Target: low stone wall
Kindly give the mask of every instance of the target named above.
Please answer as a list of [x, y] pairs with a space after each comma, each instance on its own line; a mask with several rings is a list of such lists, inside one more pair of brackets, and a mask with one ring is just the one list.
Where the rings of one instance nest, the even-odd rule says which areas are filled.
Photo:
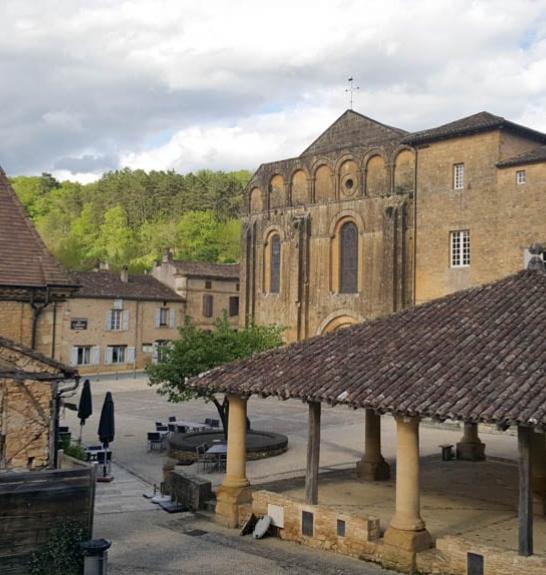
[[345, 508], [323, 505], [310, 505], [284, 495], [262, 490], [253, 493], [252, 510], [255, 516], [271, 515], [274, 519], [274, 523], [278, 528], [279, 538], [294, 541], [315, 548], [334, 551], [345, 555], [372, 560], [378, 560], [378, 543], [380, 536], [380, 530], [379, 519], [357, 512], [348, 512]]
[[212, 498], [212, 490], [210, 481], [197, 476], [186, 474], [181, 471], [175, 469], [170, 473], [169, 493], [174, 500], [186, 506], [193, 511], [204, 509], [206, 501]]
[[436, 550], [417, 554], [416, 565], [418, 572], [437, 575], [467, 575], [468, 554], [471, 553], [483, 557], [484, 575], [544, 575], [546, 571], [546, 557], [534, 555], [529, 557], [520, 556], [514, 551], [477, 544], [461, 537], [445, 536], [436, 540]]

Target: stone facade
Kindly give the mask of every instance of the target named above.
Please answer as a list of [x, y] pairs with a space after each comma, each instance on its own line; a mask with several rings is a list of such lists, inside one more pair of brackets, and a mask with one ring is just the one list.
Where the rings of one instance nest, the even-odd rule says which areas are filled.
[[157, 263], [152, 272], [153, 277], [169, 287], [186, 301], [185, 313], [196, 327], [207, 330], [212, 329], [217, 320], [227, 313], [229, 324], [233, 327], [239, 326], [239, 264], [211, 264], [200, 262], [185, 262], [173, 260], [171, 253], [167, 251], [162, 261]]
[[51, 466], [53, 462], [53, 442], [54, 398], [59, 381], [70, 375], [69, 370], [31, 350], [4, 338], [0, 338], [0, 470], [35, 470]]
[[[287, 341], [299, 340], [356, 322], [379, 316], [462, 289], [489, 282], [524, 268], [525, 251], [532, 242], [546, 242], [546, 220], [542, 197], [546, 173], [546, 160], [503, 166], [505, 159], [530, 151], [546, 141], [546, 136], [484, 112], [449, 125], [428, 140], [421, 134], [416, 144], [411, 135], [348, 110], [299, 157], [261, 165], [247, 188], [245, 216], [242, 237], [242, 291], [241, 322], [252, 318], [260, 324], [278, 323], [287, 327]], [[344, 294], [340, 288], [341, 227], [351, 221], [358, 229], [357, 290]], [[454, 267], [451, 258], [452, 232], [468, 231], [470, 239], [470, 264]], [[276, 235], [280, 240], [280, 289], [270, 290], [272, 241]], [[464, 165], [463, 188], [454, 190], [454, 164]], [[516, 172], [524, 170], [526, 183], [516, 183]]]
[[[59, 320], [58, 335], [59, 340], [57, 358], [65, 364], [75, 366], [82, 375], [102, 372], [140, 370], [159, 358], [161, 345], [178, 337], [177, 327], [182, 324], [185, 312], [185, 305], [183, 301], [160, 301], [141, 299], [107, 298], [83, 298], [75, 296], [65, 303]], [[111, 329], [109, 318], [113, 309], [120, 309], [122, 318], [118, 329]], [[165, 321], [162, 325], [158, 320], [160, 311], [163, 310]], [[123, 348], [123, 352], [119, 355], [112, 351], [114, 347]], [[82, 348], [90, 350], [81, 352]]]

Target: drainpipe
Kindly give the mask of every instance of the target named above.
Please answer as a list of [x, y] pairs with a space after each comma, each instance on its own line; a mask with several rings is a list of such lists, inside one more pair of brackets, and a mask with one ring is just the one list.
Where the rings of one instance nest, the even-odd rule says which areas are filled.
[[418, 196], [417, 192], [418, 182], [418, 148], [416, 145], [415, 150], [415, 160], [414, 183], [414, 227], [413, 250], [413, 305], [416, 306], [416, 287], [417, 265], [417, 200]]
[[45, 300], [42, 302], [36, 302], [35, 297], [36, 292], [32, 290], [31, 296], [30, 303], [32, 310], [32, 317], [31, 340], [31, 348], [35, 350], [36, 348], [37, 327], [38, 321], [40, 317], [43, 310], [48, 306], [49, 302], [49, 288], [46, 288], [45, 295]]
[[59, 424], [59, 416], [61, 399], [64, 394], [75, 391], [78, 387], [80, 382], [80, 376], [76, 375], [74, 378], [74, 383], [64, 388], [56, 390], [54, 398], [54, 443], [53, 452], [54, 456], [53, 461], [53, 468], [58, 469], [58, 440], [59, 434], [58, 430]]
[[51, 355], [52, 359], [55, 359], [56, 344], [56, 340], [57, 318], [57, 302], [53, 302], [53, 317], [52, 336], [52, 340]]

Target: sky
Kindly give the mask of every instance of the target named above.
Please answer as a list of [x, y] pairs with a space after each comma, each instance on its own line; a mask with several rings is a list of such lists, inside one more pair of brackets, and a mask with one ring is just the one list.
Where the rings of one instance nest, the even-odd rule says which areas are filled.
[[96, 180], [103, 172], [124, 167], [185, 172], [206, 168], [226, 170], [256, 169], [261, 162], [297, 156], [348, 107], [347, 78], [355, 77], [354, 109], [381, 122], [409, 130], [427, 129], [484, 109], [546, 132], [546, 0], [353, 0], [205, 0], [0, 0], [0, 164], [9, 175], [31, 175], [49, 171], [59, 178], [86, 182]]

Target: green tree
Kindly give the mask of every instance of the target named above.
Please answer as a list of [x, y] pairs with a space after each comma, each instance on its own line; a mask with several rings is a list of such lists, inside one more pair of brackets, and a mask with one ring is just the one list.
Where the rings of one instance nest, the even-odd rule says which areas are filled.
[[98, 259], [109, 263], [113, 269], [119, 269], [131, 261], [135, 246], [134, 235], [131, 229], [128, 225], [126, 213], [121, 206], [116, 206], [107, 210], [104, 215], [104, 221], [99, 230], [99, 233], [92, 251], [93, 255]]
[[231, 361], [247, 357], [259, 352], [281, 346], [283, 329], [277, 326], [259, 326], [252, 324], [247, 327], [236, 330], [231, 329], [225, 313], [223, 318], [219, 319], [212, 331], [204, 331], [194, 326], [188, 318], [179, 330], [180, 337], [166, 347], [159, 363], [148, 366], [149, 385], [157, 387], [158, 393], [167, 397], [168, 401], [177, 403], [200, 398], [215, 405], [225, 432], [227, 420], [227, 397], [220, 400], [212, 393], [204, 393], [186, 386], [187, 379]]

